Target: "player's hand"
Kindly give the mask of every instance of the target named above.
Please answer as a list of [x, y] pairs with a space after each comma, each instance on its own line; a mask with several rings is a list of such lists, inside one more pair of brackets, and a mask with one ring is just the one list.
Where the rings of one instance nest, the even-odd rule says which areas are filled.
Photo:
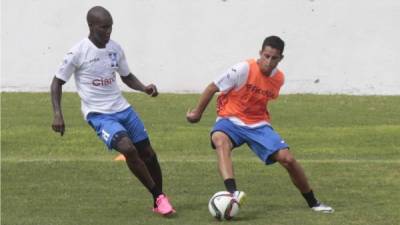
[[193, 110], [189, 109], [188, 110], [186, 114], [186, 118], [188, 122], [192, 123], [196, 123], [200, 121], [202, 115], [196, 110], [194, 108]]
[[65, 126], [64, 121], [62, 116], [54, 116], [52, 127], [52, 128], [55, 132], [59, 132], [62, 137], [65, 131]]
[[153, 84], [149, 84], [151, 85], [147, 85], [144, 89], [144, 92], [151, 96], [151, 97], [155, 97], [159, 94], [158, 93], [156, 86]]

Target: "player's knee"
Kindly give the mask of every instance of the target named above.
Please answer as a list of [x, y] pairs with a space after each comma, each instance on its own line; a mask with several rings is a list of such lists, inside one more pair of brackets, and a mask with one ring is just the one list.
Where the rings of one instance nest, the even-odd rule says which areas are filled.
[[224, 134], [219, 133], [221, 132], [216, 132], [212, 135], [211, 139], [216, 149], [229, 149], [231, 148], [231, 144], [229, 138]]
[[284, 157], [279, 161], [284, 167], [289, 168], [295, 167], [293, 166], [296, 164], [296, 160], [292, 155], [288, 155]]
[[137, 155], [137, 151], [134, 145], [129, 137], [126, 133], [122, 133], [121, 131], [121, 133], [114, 135], [113, 141], [112, 144], [114, 149], [115, 149], [126, 157], [133, 158]]
[[134, 147], [134, 146], [131, 140], [127, 137], [124, 137], [120, 139], [119, 138], [118, 142], [116, 142], [115, 146], [117, 150], [121, 152], [122, 153], [128, 152], [132, 150], [131, 149], [135, 148]]
[[286, 168], [290, 168], [294, 166], [297, 162], [295, 158], [293, 156], [289, 151], [285, 149], [285, 150], [281, 152], [276, 159], [280, 164]]
[[142, 160], [147, 161], [151, 160], [155, 157], [156, 157], [155, 151], [153, 149], [148, 138], [145, 139], [134, 144], [139, 154], [142, 159]]
[[124, 149], [119, 150], [120, 153], [124, 155], [127, 160], [128, 161], [135, 164], [138, 163], [142, 163], [143, 160], [140, 157], [137, 150], [132, 143], [131, 147]]

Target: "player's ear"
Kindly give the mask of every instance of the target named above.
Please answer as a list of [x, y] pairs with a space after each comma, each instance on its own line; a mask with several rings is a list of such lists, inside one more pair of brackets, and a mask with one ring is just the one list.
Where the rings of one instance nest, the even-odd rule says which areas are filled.
[[95, 25], [96, 24], [90, 23], [88, 25], [89, 31], [90, 33], [94, 32], [94, 31], [95, 27], [94, 29]]

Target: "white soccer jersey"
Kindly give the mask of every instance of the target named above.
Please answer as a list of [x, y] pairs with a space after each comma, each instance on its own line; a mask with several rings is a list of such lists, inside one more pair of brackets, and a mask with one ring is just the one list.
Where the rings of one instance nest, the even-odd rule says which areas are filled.
[[130, 105], [122, 95], [120, 89], [117, 84], [116, 72], [122, 76], [126, 76], [131, 73], [127, 64], [123, 50], [117, 43], [111, 40], [107, 44], [103, 49], [96, 47], [87, 37], [75, 45], [66, 55], [62, 63], [55, 74], [56, 77], [64, 81], [68, 81], [73, 73], [74, 74], [75, 82], [78, 93], [81, 99], [81, 109], [85, 119], [88, 113], [92, 112], [105, 113], [113, 113], [122, 111], [130, 106]]
[[232, 89], [236, 89], [237, 90], [243, 85], [246, 83], [249, 71], [249, 64], [245, 61], [237, 64], [228, 69], [227, 71], [222, 74], [216, 79], [214, 80], [214, 84], [218, 87], [219, 91], [224, 93], [228, 92]]
[[[213, 82], [218, 88], [220, 92], [222, 92], [226, 93], [233, 89], [236, 90], [240, 89], [246, 82], [248, 77], [249, 71], [249, 65], [247, 61], [243, 61], [233, 66], [226, 71], [222, 74], [216, 79]], [[272, 77], [276, 73], [277, 69], [275, 68], [272, 72]]]

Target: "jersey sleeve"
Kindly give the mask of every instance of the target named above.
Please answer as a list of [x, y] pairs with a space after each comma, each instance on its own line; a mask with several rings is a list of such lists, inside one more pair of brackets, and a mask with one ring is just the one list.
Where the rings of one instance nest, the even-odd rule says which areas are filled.
[[122, 48], [119, 49], [121, 56], [119, 63], [119, 67], [117, 71], [118, 72], [120, 76], [128, 76], [130, 74], [130, 70], [126, 59], [124, 51], [123, 51]]
[[71, 51], [70, 51], [65, 55], [63, 60], [61, 64], [58, 68], [55, 74], [56, 77], [66, 82], [70, 79], [71, 75], [74, 73], [77, 68], [79, 64], [78, 62], [79, 60], [78, 52], [72, 49]]
[[241, 87], [246, 82], [248, 75], [249, 70], [249, 66], [247, 62], [242, 62], [233, 66], [226, 71], [213, 81], [214, 83], [218, 88], [220, 92], [227, 92], [233, 89], [237, 89]]
[[277, 76], [278, 74], [277, 78], [277, 82], [276, 82], [278, 85], [277, 90], [278, 94], [274, 97], [274, 99], [278, 98], [279, 94], [280, 91], [285, 82], [285, 76], [283, 72], [279, 70], [278, 69]]

